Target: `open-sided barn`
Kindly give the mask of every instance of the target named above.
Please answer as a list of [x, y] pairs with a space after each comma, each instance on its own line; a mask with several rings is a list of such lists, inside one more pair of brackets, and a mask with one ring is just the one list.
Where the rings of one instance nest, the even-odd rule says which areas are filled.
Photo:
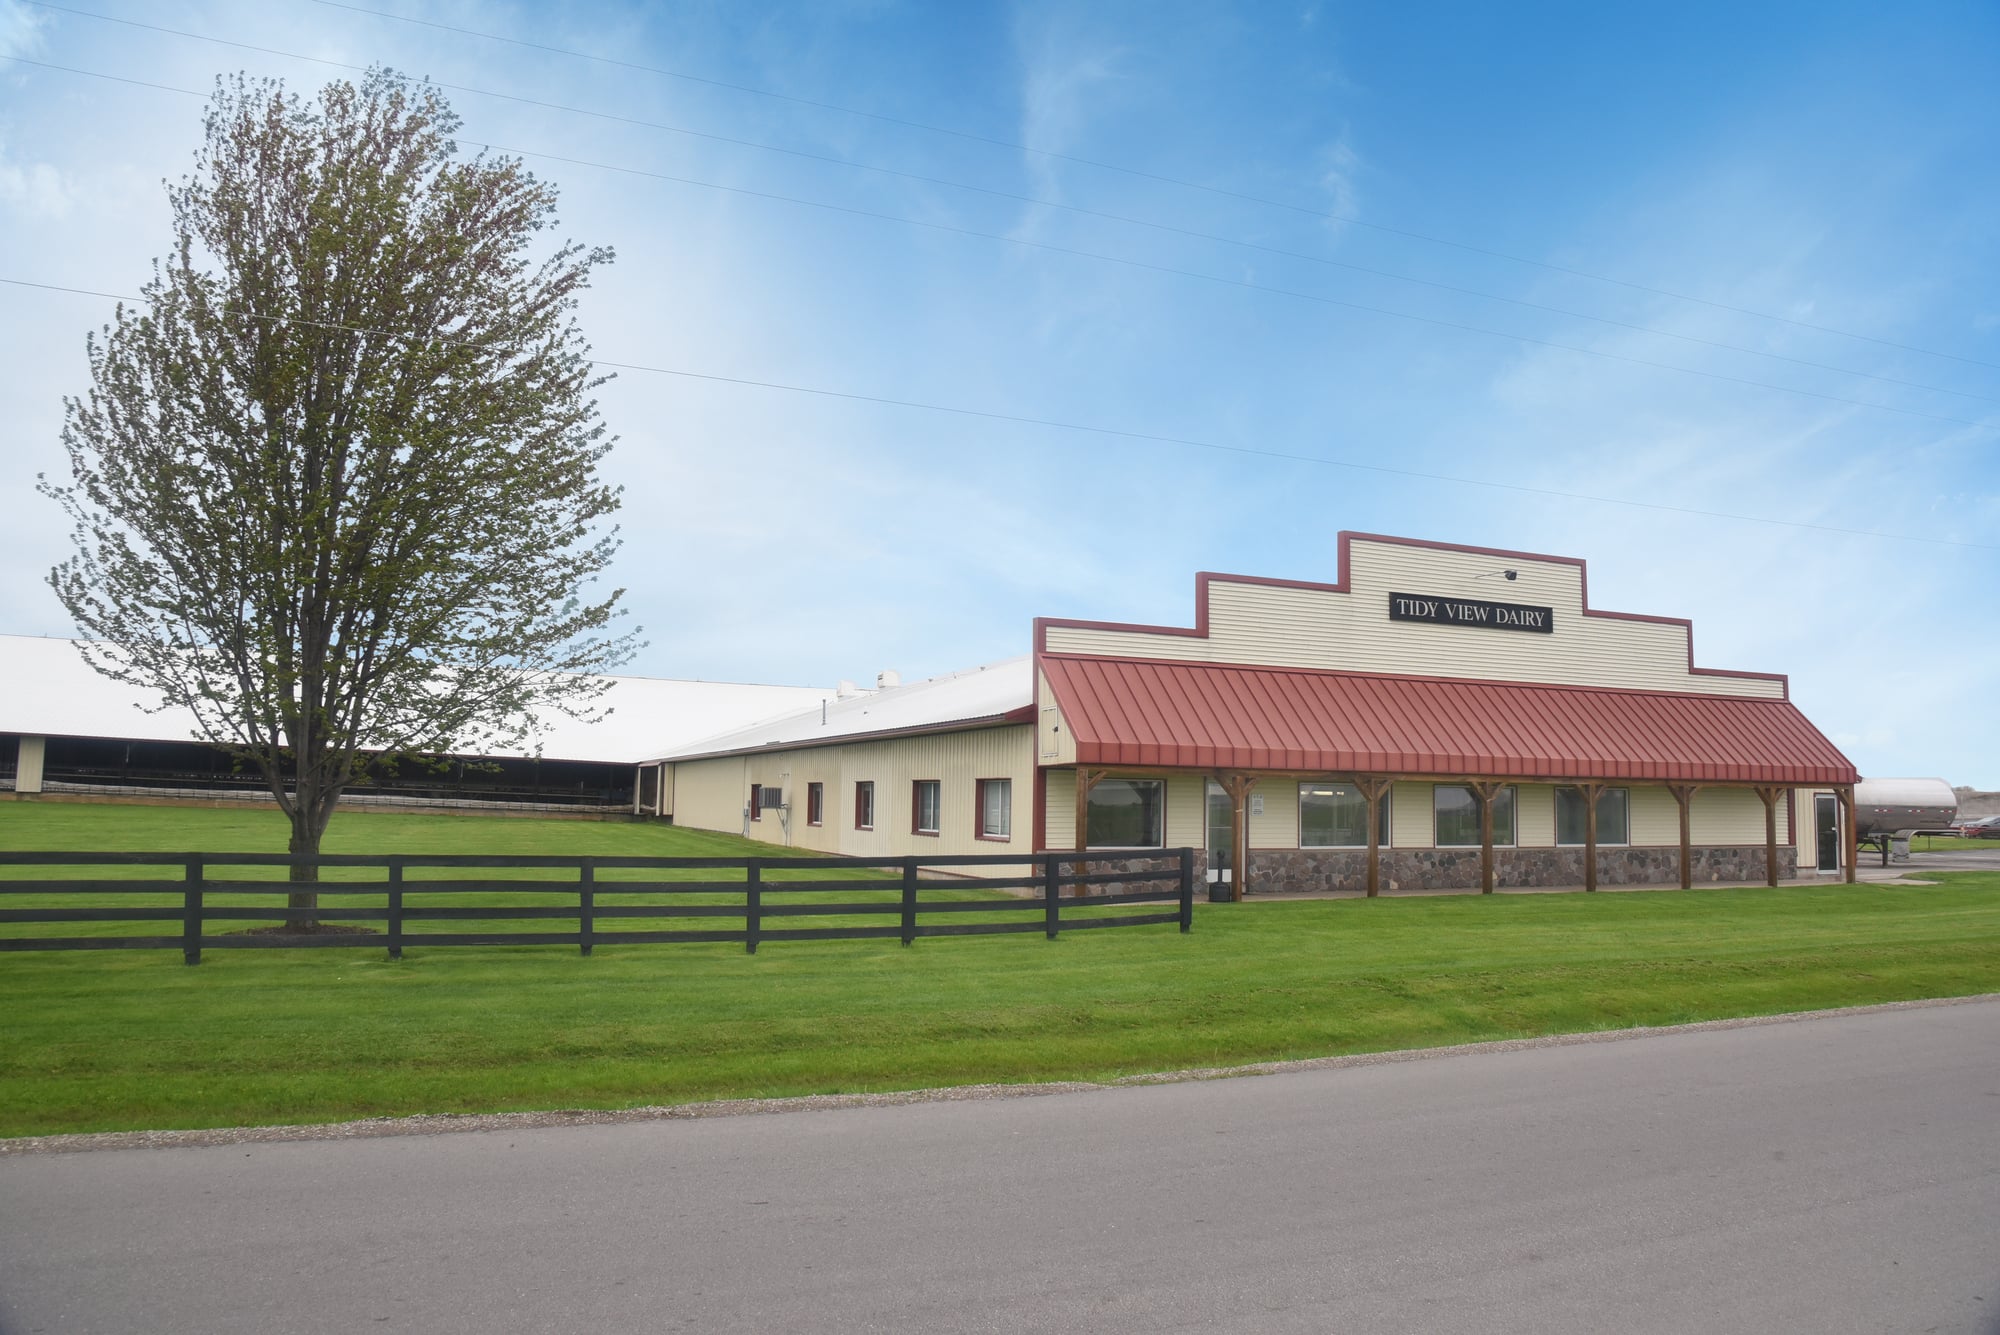
[[[227, 751], [195, 740], [194, 716], [178, 709], [148, 712], [158, 698], [102, 676], [86, 664], [70, 640], [0, 635], [0, 791], [85, 798], [177, 798], [204, 802], [268, 799], [257, 774], [240, 769]], [[770, 716], [794, 712], [836, 693], [818, 688], [617, 676], [603, 701], [610, 716], [588, 724], [554, 715], [531, 749], [519, 748], [378, 766], [369, 783], [350, 792], [351, 803], [506, 809], [632, 811], [634, 763], [659, 749]]]

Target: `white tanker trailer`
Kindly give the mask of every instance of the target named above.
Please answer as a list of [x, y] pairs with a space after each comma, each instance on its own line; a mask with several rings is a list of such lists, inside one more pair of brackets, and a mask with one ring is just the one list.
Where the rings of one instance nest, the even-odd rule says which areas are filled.
[[1855, 832], [1857, 844], [1880, 848], [1885, 867], [1893, 855], [1898, 862], [1908, 860], [1910, 836], [1923, 831], [1946, 831], [1957, 819], [1957, 797], [1949, 782], [1935, 778], [1877, 778], [1860, 780], [1854, 791]]

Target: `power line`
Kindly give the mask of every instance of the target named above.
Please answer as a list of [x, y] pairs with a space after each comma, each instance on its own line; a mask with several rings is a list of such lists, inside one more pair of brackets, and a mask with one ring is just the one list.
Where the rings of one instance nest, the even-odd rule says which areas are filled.
[[317, 5], [718, 88], [969, 141], [1287, 211], [1523, 265], [1736, 314], [1989, 369], [2000, 369], [2000, 364], [1971, 358], [1701, 297], [1303, 205], [976, 133], [666, 68], [642, 64], [333, 0], [308, 0]]
[[[1399, 282], [1594, 323], [1600, 325], [1837, 374], [1988, 403], [2000, 403], [2000, 398], [1851, 368], [1603, 316], [1356, 263], [1131, 216], [836, 156], [654, 121], [471, 86], [436, 82], [438, 88], [626, 125], [902, 179], [1125, 224], [1353, 272], [1363, 273]], [[282, 58], [297, 60], [352, 72], [366, 72], [366, 66], [257, 45], [69, 7], [46, 0], [26, 0], [41, 7], [86, 18]], [[469, 31], [419, 20], [410, 20], [455, 31]], [[376, 13], [339, 3], [333, 7]], [[663, 177], [701, 186], [709, 183]], [[552, 155], [510, 150], [560, 160]], [[316, 3], [331, 4], [333, 0], [312, 0]], [[577, 163], [602, 168], [603, 164]]]
[[[481, 145], [495, 151], [762, 199], [1085, 259], [1375, 315], [1625, 364], [1853, 407], [1988, 431], [1996, 429], [1988, 422], [1816, 391], [1587, 347], [1390, 308], [1041, 241], [943, 223], [619, 165], [487, 143]], [[195, 90], [150, 83], [17, 57], [0, 57], [20, 63], [199, 97], [207, 96]]]
[[[1330, 467], [1408, 479], [1455, 484], [1547, 498], [1627, 507], [1686, 516], [1965, 549], [2000, 551], [2000, 545], [1855, 528], [1591, 494], [1307, 454], [982, 409], [640, 363], [590, 358], [588, 364], [601, 369], [627, 371], [1057, 430], [1137, 442], [1165, 444], [1243, 456]], [[149, 305], [150, 298], [0, 276], [0, 284]], [[253, 319], [392, 338], [402, 335], [370, 327], [281, 316], [251, 315]]]

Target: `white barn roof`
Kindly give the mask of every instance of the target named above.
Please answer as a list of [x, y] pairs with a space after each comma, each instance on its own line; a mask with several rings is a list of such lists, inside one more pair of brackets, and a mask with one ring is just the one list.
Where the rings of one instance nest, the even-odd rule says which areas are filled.
[[854, 698], [816, 703], [810, 708], [653, 753], [653, 760], [679, 760], [894, 735], [1030, 718], [1034, 699], [1031, 660], [1025, 655], [902, 685], [886, 687]]
[[[716, 733], [809, 709], [817, 716], [820, 700], [834, 697], [832, 689], [618, 676], [600, 703], [613, 711], [609, 717], [589, 724], [550, 714], [539, 737], [527, 747], [497, 748], [485, 754], [504, 757], [540, 754], [544, 759], [628, 764]], [[71, 639], [0, 635], [0, 732], [37, 736], [173, 741], [199, 740], [191, 712], [176, 708], [148, 713], [144, 706], [158, 702], [149, 692], [103, 677], [84, 662]]]

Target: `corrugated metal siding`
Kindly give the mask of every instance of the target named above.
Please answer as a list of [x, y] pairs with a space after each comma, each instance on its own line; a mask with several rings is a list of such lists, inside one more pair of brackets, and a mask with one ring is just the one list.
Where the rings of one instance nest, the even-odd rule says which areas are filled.
[[[752, 838], [840, 855], [979, 854], [1031, 851], [1033, 839], [1034, 728], [1017, 725], [679, 763], [676, 824], [739, 833], [751, 783], [783, 788], [791, 808], [788, 830], [775, 811], [750, 824]], [[1006, 842], [977, 838], [977, 780], [1002, 778], [1012, 780], [1012, 834]], [[941, 831], [936, 837], [912, 833], [912, 782], [932, 778], [941, 781]], [[874, 829], [854, 829], [855, 784], [871, 780], [876, 784]], [[825, 823], [817, 827], [807, 825], [806, 786], [814, 781], [825, 785]]]
[[[1350, 544], [1350, 593], [1210, 580], [1207, 637], [1048, 626], [1048, 652], [1297, 667], [1346, 671], [1623, 687], [1782, 699], [1782, 681], [1690, 672], [1688, 630], [1684, 625], [1583, 614], [1583, 572], [1578, 566], [1356, 540]], [[1386, 603], [1391, 592], [1442, 594], [1554, 607], [1554, 634], [1515, 633], [1389, 621]], [[1518, 570], [1516, 582], [1486, 578], [1503, 567]]]
[[1448, 775], [1801, 783], [1853, 783], [1853, 766], [1787, 701], [1598, 690], [1575, 687], [1378, 677], [1302, 670], [1049, 657], [1042, 662], [1085, 764]]
[[748, 797], [742, 758], [729, 757], [701, 761], [679, 762], [674, 766], [675, 802], [674, 819], [676, 824], [695, 828], [742, 833], [742, 811]]

